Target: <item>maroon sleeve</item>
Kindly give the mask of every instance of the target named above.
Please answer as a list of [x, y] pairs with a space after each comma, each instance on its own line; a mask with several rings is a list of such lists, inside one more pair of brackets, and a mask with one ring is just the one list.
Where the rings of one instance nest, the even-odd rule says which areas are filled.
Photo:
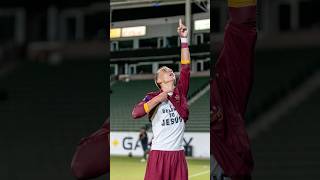
[[[242, 7], [229, 7], [229, 11], [230, 19], [225, 30], [224, 45], [216, 64], [214, 78], [211, 84], [211, 130], [210, 134], [211, 146], [211, 151], [226, 175], [230, 176], [233, 179], [238, 179], [237, 176], [251, 175], [254, 163], [251, 152], [250, 143], [245, 127], [245, 123], [244, 116], [253, 80], [254, 50], [257, 36], [256, 27], [256, 5]], [[243, 2], [239, 0], [238, 2]]]
[[146, 102], [142, 101], [140, 102], [134, 106], [132, 113], [132, 117], [133, 119], [137, 119], [142, 117], [146, 115], [146, 113], [144, 109], [144, 103]]
[[256, 6], [249, 6], [240, 8], [229, 7], [230, 20], [225, 30], [224, 45], [216, 66], [216, 76], [222, 76], [223, 79], [225, 79], [225, 85], [229, 87], [230, 92], [229, 93], [233, 95], [233, 100], [237, 100], [238, 109], [241, 114], [244, 114], [252, 84], [253, 80], [253, 67], [254, 51], [256, 40], [257, 35], [256, 30]]
[[147, 114], [144, 109], [144, 103], [148, 102], [150, 100], [150, 96], [147, 95], [144, 99], [134, 106], [132, 113], [132, 117], [133, 119], [137, 119], [142, 117], [146, 115]]
[[109, 122], [110, 121], [106, 120], [102, 127], [98, 130], [89, 136], [81, 139], [81, 140], [77, 147], [71, 163], [71, 170], [73, 175], [78, 179], [88, 179], [98, 177], [110, 171], [110, 165], [109, 158], [110, 160], [109, 149], [109, 137], [110, 127]]
[[181, 64], [180, 69], [180, 76], [178, 82], [178, 87], [182, 94], [186, 97], [188, 93], [189, 88], [190, 76], [190, 64]]

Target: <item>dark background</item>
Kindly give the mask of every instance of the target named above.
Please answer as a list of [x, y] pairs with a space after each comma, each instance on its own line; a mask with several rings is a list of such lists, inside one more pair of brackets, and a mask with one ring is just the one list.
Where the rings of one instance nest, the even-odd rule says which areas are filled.
[[[247, 130], [250, 138], [255, 165], [253, 172], [253, 179], [264, 180], [271, 179], [275, 180], [290, 179], [318, 179], [320, 166], [320, 147], [318, 141], [320, 134], [317, 129], [319, 125], [320, 89], [319, 83], [320, 61], [320, 17], [318, 9], [319, 2], [314, 0], [304, 1], [281, 1], [259, 0], [257, 6], [258, 39], [255, 52], [254, 81], [247, 109], [246, 118]], [[211, 44], [213, 63], [217, 61], [223, 42], [223, 33], [227, 18], [224, 14], [227, 10], [226, 1], [218, 0], [211, 2]]]
[[[5, 0], [0, 2], [0, 32], [0, 118], [1, 122], [0, 141], [0, 179], [7, 180], [33, 179], [58, 180], [67, 180], [74, 179], [71, 173], [70, 166], [73, 154], [80, 139], [89, 135], [101, 127], [109, 113], [108, 91], [109, 87], [108, 62], [108, 30], [106, 31], [109, 18], [109, 2], [97, 0], [93, 1], [78, 0], [74, 1], [58, 1], [54, 0], [36, 1]], [[84, 27], [83, 34], [77, 37], [75, 32], [77, 28], [75, 24], [76, 20], [72, 17], [66, 20], [69, 30], [66, 36], [61, 36], [61, 30], [59, 26], [59, 17], [70, 9], [75, 9], [83, 13]], [[48, 34], [48, 13], [51, 6], [56, 12], [55, 30], [51, 38]], [[23, 14], [25, 21], [21, 28], [17, 28], [14, 21], [19, 13]], [[92, 5], [100, 3], [101, 8], [97, 10], [95, 8], [89, 9]], [[15, 37], [16, 33], [24, 34], [24, 38], [20, 39]], [[106, 175], [96, 179], [107, 179]]]

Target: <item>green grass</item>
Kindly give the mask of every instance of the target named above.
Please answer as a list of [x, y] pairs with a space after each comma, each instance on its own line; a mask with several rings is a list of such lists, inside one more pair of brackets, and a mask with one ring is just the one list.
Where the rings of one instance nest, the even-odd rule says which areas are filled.
[[[126, 157], [112, 156], [110, 160], [111, 165], [110, 170], [110, 174], [111, 180], [143, 180], [146, 166], [146, 162], [140, 162], [141, 158], [133, 157], [132, 158]], [[209, 174], [210, 165], [210, 161], [208, 160], [187, 159], [188, 165], [189, 179], [193, 180], [197, 180], [210, 179]]]

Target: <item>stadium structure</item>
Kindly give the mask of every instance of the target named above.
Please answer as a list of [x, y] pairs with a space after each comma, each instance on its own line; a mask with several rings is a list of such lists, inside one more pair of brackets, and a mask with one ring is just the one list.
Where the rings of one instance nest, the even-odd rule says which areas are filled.
[[[151, 84], [152, 74], [156, 68], [162, 65], [168, 65], [178, 72], [179, 50], [179, 42], [176, 36], [176, 23], [179, 18], [188, 19], [187, 24], [191, 31], [190, 46], [193, 63], [189, 97], [191, 114], [186, 133], [203, 133], [209, 131], [209, 95], [207, 90], [209, 78], [210, 60], [214, 62], [216, 58], [211, 56], [218, 53], [220, 45], [223, 41], [224, 26], [228, 17], [226, 1], [218, 0], [210, 3], [206, 1], [162, 0], [115, 0], [111, 2], [111, 27], [107, 27], [106, 10], [109, 11], [105, 1], [43, 1], [35, 6], [31, 1], [3, 0], [0, 4], [0, 116], [2, 122], [1, 141], [2, 155], [0, 179], [72, 179], [69, 166], [74, 148], [81, 138], [96, 130], [103, 122], [109, 108], [106, 104], [108, 91], [106, 87], [110, 84], [111, 122], [112, 132], [128, 131], [136, 133], [140, 127], [148, 123], [147, 118], [134, 123], [130, 116], [132, 105], [143, 97], [143, 93], [156, 88]], [[320, 146], [316, 143], [320, 135], [318, 129], [320, 98], [319, 80], [320, 60], [319, 51], [320, 45], [318, 0], [258, 0], [258, 38], [255, 66], [255, 78], [247, 113], [247, 128], [252, 141], [253, 153], [255, 160], [254, 179], [315, 179], [319, 176]], [[110, 29], [112, 38], [110, 46], [105, 43], [106, 29]], [[111, 50], [110, 67], [106, 64], [107, 48]], [[128, 27], [139, 27], [133, 34]], [[112, 76], [107, 77], [106, 68], [110, 69]], [[190, 16], [185, 17], [186, 9], [190, 10]], [[129, 138], [127, 145], [136, 144]], [[144, 13], [139, 13], [140, 9], [145, 9]], [[186, 7], [186, 2], [190, 2], [190, 6]], [[208, 29], [208, 18], [211, 22]]]
[[146, 117], [138, 120], [132, 120], [131, 113], [134, 105], [145, 97], [146, 93], [152, 91], [158, 91], [154, 83], [154, 73], [162, 66], [167, 66], [173, 69], [179, 78], [180, 62], [180, 40], [178, 37], [177, 28], [180, 17], [188, 28], [190, 36], [189, 39], [189, 45], [191, 56], [191, 72], [190, 87], [188, 95], [190, 112], [183, 143], [188, 157], [193, 158], [188, 160], [189, 172], [189, 177], [196, 175], [195, 179], [209, 179], [209, 156], [210, 150], [209, 146], [210, 136], [209, 132], [210, 126], [209, 111], [210, 87], [209, 83], [210, 75], [210, 2], [202, 0], [200, 1], [183, 0], [147, 1], [136, 1], [132, 0], [126, 1], [116, 0], [111, 2], [111, 8], [110, 47], [111, 52], [110, 65], [110, 87], [111, 91], [110, 98], [110, 118], [111, 126], [110, 143], [111, 165], [111, 179], [125, 179], [129, 176], [125, 174], [121, 174], [121, 167], [126, 167], [131, 179], [142, 179], [145, 171], [145, 163], [141, 164], [139, 159], [125, 158], [132, 156], [142, 157], [143, 152], [139, 140], [138, 140], [140, 128], [146, 126], [149, 130], [149, 142], [152, 138], [152, 134], [150, 128], [151, 124]]
[[[314, 143], [320, 135], [312, 128], [316, 125], [319, 91], [319, 73], [320, 67], [318, 50], [320, 46], [319, 21], [317, 7], [318, 2], [310, 0], [287, 0], [281, 1], [271, 0], [259, 0], [258, 5], [258, 39], [255, 57], [255, 77], [246, 117], [246, 122], [249, 134], [252, 141], [253, 153], [256, 165], [253, 176], [254, 179], [285, 179], [314, 178], [318, 176], [314, 163], [320, 162], [318, 151], [320, 147]], [[112, 132], [136, 131], [148, 122], [146, 118], [134, 123], [130, 116], [130, 111], [135, 102], [143, 98], [145, 91], [156, 87], [151, 84], [152, 74], [161, 64], [167, 65], [177, 62], [178, 58], [171, 57], [179, 55], [177, 38], [172, 38], [175, 34], [175, 26], [170, 27], [170, 22], [175, 22], [178, 18], [189, 19], [189, 26], [192, 30], [190, 39], [193, 70], [191, 81], [190, 100], [194, 97], [200, 98], [192, 102], [190, 108], [191, 116], [185, 132], [207, 132], [209, 123], [207, 106], [209, 94], [203, 93], [206, 87], [200, 78], [207, 83], [207, 76], [195, 77], [210, 70], [209, 64], [210, 60], [214, 63], [217, 58], [223, 39], [224, 27], [228, 18], [226, 0], [211, 1], [210, 8], [210, 16], [206, 15], [198, 1], [146, 1], [142, 2], [132, 1], [113, 1], [112, 22], [111, 30], [114, 36], [111, 40], [111, 59], [112, 85], [111, 104], [118, 105], [111, 109]], [[142, 26], [142, 35], [133, 37], [121, 37], [122, 28]], [[170, 9], [161, 11], [170, 14], [160, 18], [160, 13], [155, 9], [164, 6], [174, 6], [181, 3], [180, 12], [178, 16], [169, 13], [180, 11]], [[196, 23], [211, 17], [211, 32], [208, 38], [207, 34], [210, 30], [197, 30]], [[204, 52], [208, 50], [204, 47], [209, 39], [211, 54], [207, 56]], [[188, 2], [192, 4], [190, 19], [188, 17], [186, 7]], [[137, 16], [127, 16], [131, 19], [120, 18], [124, 11]], [[154, 13], [138, 14], [141, 9]], [[122, 10], [123, 3], [129, 10]], [[120, 99], [125, 100], [125, 104], [120, 103]], [[122, 96], [127, 90], [131, 90], [126, 95]], [[175, 53], [168, 53], [175, 48]]]

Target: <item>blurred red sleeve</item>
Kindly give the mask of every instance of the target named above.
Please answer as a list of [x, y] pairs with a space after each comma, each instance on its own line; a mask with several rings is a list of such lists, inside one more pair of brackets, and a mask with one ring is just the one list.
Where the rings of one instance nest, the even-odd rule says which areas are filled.
[[98, 177], [110, 171], [109, 138], [110, 126], [108, 118], [101, 128], [89, 136], [81, 139], [81, 140], [77, 147], [72, 160], [71, 165], [72, 174], [78, 179], [88, 179]]

